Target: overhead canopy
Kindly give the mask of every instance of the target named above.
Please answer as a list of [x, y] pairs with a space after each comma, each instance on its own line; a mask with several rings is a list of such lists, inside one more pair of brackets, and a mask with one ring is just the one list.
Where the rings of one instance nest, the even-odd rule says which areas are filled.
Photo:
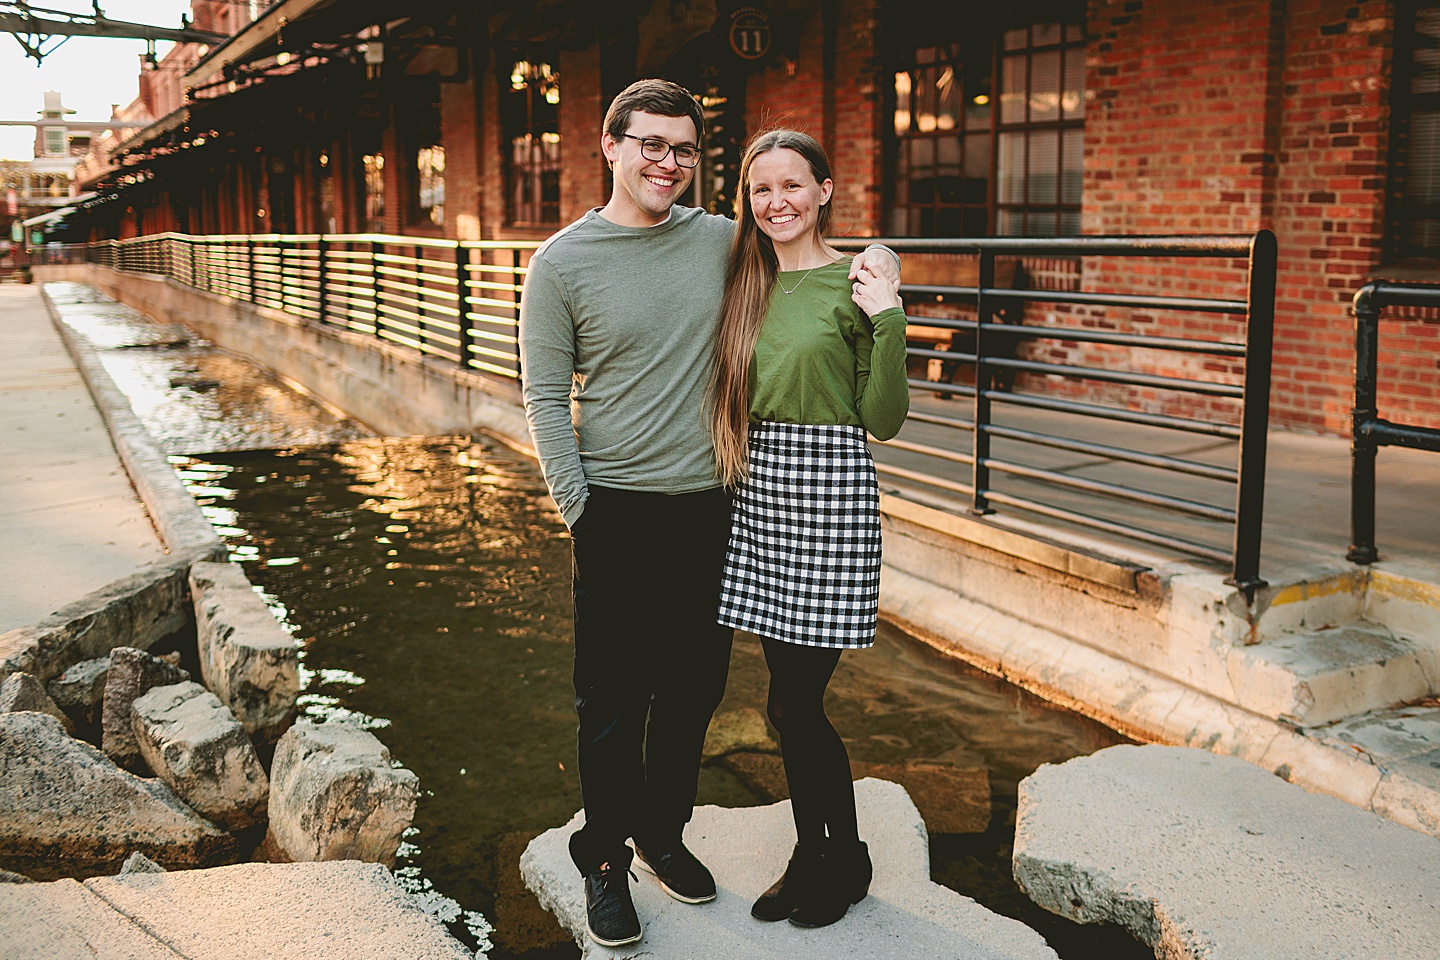
[[77, 207], [72, 205], [52, 211], [21, 221], [22, 226], [28, 227], [32, 226], [56, 221], [75, 211]]

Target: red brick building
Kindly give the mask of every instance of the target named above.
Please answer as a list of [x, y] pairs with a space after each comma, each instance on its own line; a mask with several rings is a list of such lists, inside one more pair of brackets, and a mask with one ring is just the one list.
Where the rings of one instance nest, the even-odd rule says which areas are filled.
[[[389, 233], [473, 239], [538, 239], [604, 201], [609, 183], [598, 145], [603, 110], [613, 94], [639, 76], [666, 76], [688, 86], [705, 104], [713, 126], [692, 202], [727, 213], [745, 137], [778, 123], [806, 129], [827, 144], [837, 176], [837, 225], [845, 234], [896, 237], [1274, 232], [1280, 243], [1272, 424], [1341, 435], [1348, 430], [1353, 353], [1352, 295], [1367, 279], [1440, 280], [1440, 2], [1382, 0], [1038, 0], [932, 6], [891, 0], [757, 0], [753, 3], [665, 0], [427, 3], [420, 17], [389, 1], [280, 0], [250, 23], [243, 5], [194, 0], [195, 26], [235, 33], [217, 49], [178, 47], [175, 96], [152, 92], [154, 124], [115, 147], [87, 186], [110, 200], [86, 210], [92, 237], [154, 233]], [[1440, 427], [1440, 319], [1418, 312], [1384, 331], [1380, 374], [1382, 415], [1420, 425]], [[1243, 271], [1179, 262], [1125, 267], [1127, 291], [1230, 295]], [[1180, 332], [1226, 333], [1225, 322], [1109, 311], [1095, 323]], [[1021, 264], [1030, 287], [1076, 284], [1081, 265], [1051, 258]], [[1043, 350], [1084, 359], [1085, 346], [1054, 341]], [[920, 279], [933, 265], [918, 256], [907, 263], [907, 279]], [[1104, 271], [1083, 278], [1087, 288], [1120, 288]], [[1045, 323], [1048, 308], [1037, 303], [1025, 321]]]

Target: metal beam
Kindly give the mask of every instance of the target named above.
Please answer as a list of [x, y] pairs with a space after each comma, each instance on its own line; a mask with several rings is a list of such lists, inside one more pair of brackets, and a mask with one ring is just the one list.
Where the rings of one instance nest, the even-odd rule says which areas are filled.
[[[22, 0], [0, 3], [0, 32], [14, 34], [30, 56], [41, 59], [45, 53], [39, 49], [39, 42], [48, 37], [84, 36], [203, 43], [215, 43], [225, 39], [225, 35], [193, 29], [183, 17], [181, 27], [171, 28], [109, 19], [99, 12], [98, 4], [92, 14], [37, 8]], [[35, 37], [37, 42], [28, 43], [21, 37]]]

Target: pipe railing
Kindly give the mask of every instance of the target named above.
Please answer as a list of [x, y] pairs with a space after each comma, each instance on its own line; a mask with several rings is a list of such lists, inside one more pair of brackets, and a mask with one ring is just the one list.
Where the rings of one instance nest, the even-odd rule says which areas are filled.
[[[897, 251], [977, 259], [979, 271], [971, 285], [902, 285], [911, 324], [948, 330], [973, 345], [968, 351], [917, 345], [906, 351], [915, 362], [969, 365], [971, 384], [912, 378], [912, 411], [902, 435], [876, 447], [877, 469], [910, 496], [981, 515], [1004, 511], [1040, 517], [1053, 526], [1125, 539], [1225, 564], [1232, 583], [1250, 595], [1265, 582], [1259, 576], [1276, 257], [1274, 235], [1264, 230], [1250, 236], [946, 240], [885, 239]], [[121, 270], [159, 273], [198, 288], [281, 310], [311, 322], [367, 335], [484, 376], [518, 380], [518, 305], [532, 243], [439, 240], [381, 235], [209, 236], [165, 235], [46, 250], [47, 262], [86, 260]], [[997, 258], [1060, 257], [1088, 266], [1101, 259], [1119, 263], [1106, 277], [1155, 276], [1158, 262], [1211, 260], [1210, 272], [1236, 278], [1235, 297], [1168, 296], [1113, 290], [1006, 289], [995, 282]], [[1231, 319], [1222, 336], [1153, 335], [1144, 328], [1207, 329], [1216, 317]], [[1136, 311], [1178, 319], [1171, 323], [1123, 324], [1113, 317]], [[1228, 463], [1191, 451], [1196, 443], [1234, 447]], [[926, 400], [936, 396], [969, 400], [968, 418]], [[1049, 305], [1045, 323], [1013, 323], [1019, 311]], [[934, 310], [938, 301], [968, 303], [974, 319]], [[1094, 434], [1118, 427], [1147, 437], [1097, 438]], [[836, 240], [841, 249], [858, 249], [868, 241]], [[1205, 497], [1178, 487], [1181, 482], [1204, 487]], [[1039, 451], [1038, 458], [1013, 455], [1011, 450]], [[1095, 358], [1072, 360], [1080, 346]]]
[[1352, 455], [1351, 510], [1352, 541], [1346, 556], [1352, 562], [1369, 565], [1379, 558], [1376, 542], [1376, 464], [1378, 447], [1389, 445], [1440, 452], [1440, 430], [1413, 425], [1400, 424], [1381, 418], [1378, 409], [1378, 363], [1380, 318], [1384, 308], [1395, 306], [1440, 307], [1440, 285], [1410, 285], [1373, 281], [1362, 286], [1353, 298], [1352, 309], [1355, 320], [1355, 353], [1351, 451]]
[[539, 242], [460, 241], [372, 234], [352, 235], [263, 235], [197, 236], [171, 233], [145, 237], [45, 249], [46, 262], [91, 262], [121, 270], [162, 275], [194, 287], [279, 310], [305, 320], [357, 332], [481, 374], [516, 381], [519, 377], [518, 326], [520, 297], [529, 253]]
[[[879, 241], [902, 253], [968, 255], [978, 259], [977, 283], [967, 286], [901, 285], [910, 323], [953, 331], [966, 340], [967, 351], [913, 345], [907, 352], [915, 359], [969, 367], [972, 383], [911, 379], [912, 395], [969, 399], [968, 418], [912, 402], [911, 422], [898, 438], [876, 446], [877, 470], [907, 491], [983, 515], [1004, 507], [1078, 528], [1215, 560], [1230, 567], [1228, 581], [1250, 595], [1265, 583], [1259, 572], [1264, 493], [1276, 268], [1276, 238], [1267, 230], [1248, 236], [1009, 238], [945, 241], [894, 238]], [[1078, 259], [1082, 277], [1096, 260], [1121, 261], [1107, 276], [1156, 275], [1156, 259], [1215, 260], [1238, 276], [1244, 294], [1225, 298], [1086, 290], [1010, 289], [995, 284], [997, 257]], [[1108, 309], [1180, 317], [1172, 326], [1183, 332], [1215, 325], [1207, 320], [1192, 325], [1187, 318], [1231, 317], [1233, 330], [1223, 337], [1163, 336], [1121, 329]], [[1234, 444], [1234, 459], [1228, 464], [1184, 454], [1186, 436]], [[1046, 323], [997, 322], [997, 315], [1044, 305], [1083, 308], [1083, 314], [1052, 312]], [[1101, 442], [1091, 436], [1101, 423], [1127, 425], [1128, 442]], [[974, 319], [939, 314], [932, 304], [961, 302], [974, 308]], [[1207, 496], [1175, 490], [1178, 477]], [[872, 241], [836, 243], [852, 251]], [[1075, 361], [1080, 346], [1096, 358]]]

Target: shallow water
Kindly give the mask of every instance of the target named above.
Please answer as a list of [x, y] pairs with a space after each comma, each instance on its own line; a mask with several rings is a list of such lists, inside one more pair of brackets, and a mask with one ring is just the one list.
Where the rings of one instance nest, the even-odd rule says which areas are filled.
[[223, 351], [180, 324], [160, 324], [84, 283], [52, 282], [44, 287], [66, 324], [93, 346], [103, 366], [162, 449], [172, 454], [276, 448], [326, 443], [372, 435], [372, 431], [308, 394], [302, 388], [243, 357]]
[[[250, 577], [304, 645], [302, 710], [308, 716], [350, 715], [373, 729], [400, 762], [417, 773], [424, 793], [396, 872], [468, 942], [495, 958], [577, 955], [574, 947], [520, 885], [517, 859], [530, 837], [567, 821], [581, 805], [574, 764], [568, 543], [533, 464], [509, 452], [461, 438], [364, 440], [327, 447], [178, 459], [178, 468]], [[902, 765], [916, 760], [989, 775], [979, 803], [991, 807], [988, 830], [932, 837], [932, 869], [936, 880], [1041, 930], [1064, 957], [1152, 955], [1120, 930], [1077, 927], [1036, 909], [1008, 878], [1017, 782], [1042, 763], [1062, 761], [1124, 740], [1115, 732], [957, 662], [886, 625], [874, 650], [845, 653], [831, 687], [830, 712], [856, 763]], [[698, 802], [735, 806], [771, 802], [765, 772], [777, 769], [763, 742], [706, 763]], [[721, 723], [763, 708], [767, 672], [756, 639], [737, 636]]]
[[[462, 940], [493, 960], [575, 958], [580, 952], [519, 881], [518, 858], [532, 836], [566, 822], [581, 805], [574, 765], [568, 541], [534, 464], [505, 448], [465, 438], [376, 438], [247, 360], [219, 351], [180, 328], [158, 326], [82, 284], [48, 284], [67, 322], [91, 341], [139, 416], [172, 454], [172, 461], [257, 589], [302, 645], [302, 714], [315, 720], [341, 714], [373, 730], [398, 762], [419, 775], [422, 796], [395, 875]], [[1140, 960], [1153, 954], [1116, 927], [1080, 927], [1037, 909], [1009, 878], [1017, 783], [1036, 768], [1126, 741], [1113, 731], [936, 652], [883, 623], [876, 647], [843, 655], [827, 706], [860, 774], [875, 763], [903, 777], [905, 765], [923, 761], [932, 786], [910, 787], [917, 805], [980, 832], [931, 833], [932, 878], [1040, 931], [1064, 959]], [[727, 691], [715, 728], [742, 731], [734, 752], [706, 760], [698, 802], [736, 806], [771, 802], [784, 794], [778, 758], [760, 719], [767, 675], [757, 640], [738, 633]], [[214, 383], [196, 390], [186, 373]]]

